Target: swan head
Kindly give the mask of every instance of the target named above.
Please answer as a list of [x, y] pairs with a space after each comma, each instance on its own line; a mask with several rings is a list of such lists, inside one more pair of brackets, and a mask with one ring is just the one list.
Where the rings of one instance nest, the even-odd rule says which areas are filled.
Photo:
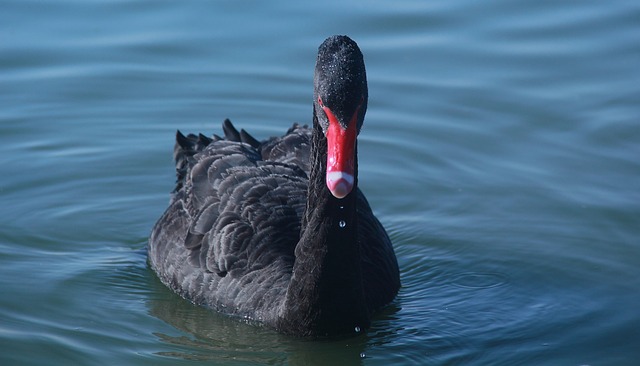
[[334, 197], [341, 199], [347, 196], [353, 189], [355, 182], [356, 138], [362, 126], [367, 107], [368, 93], [366, 74], [363, 56], [357, 44], [347, 36], [333, 36], [326, 39], [319, 47], [314, 76], [314, 110], [318, 121], [327, 140], [327, 168], [326, 183], [329, 190]]

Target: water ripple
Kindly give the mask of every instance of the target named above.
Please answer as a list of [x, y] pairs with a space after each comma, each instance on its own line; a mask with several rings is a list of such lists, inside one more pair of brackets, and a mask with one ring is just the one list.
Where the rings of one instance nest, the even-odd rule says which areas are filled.
[[494, 273], [468, 272], [470, 273], [464, 273], [454, 277], [452, 280], [453, 285], [466, 288], [479, 289], [483, 289], [507, 285], [509, 281], [508, 275], [498, 273]]

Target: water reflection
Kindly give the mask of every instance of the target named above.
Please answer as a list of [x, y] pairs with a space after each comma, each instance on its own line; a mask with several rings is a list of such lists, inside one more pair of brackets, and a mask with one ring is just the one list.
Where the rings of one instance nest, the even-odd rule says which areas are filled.
[[[252, 322], [220, 314], [194, 305], [172, 294], [167, 294], [167, 298], [150, 300], [148, 306], [151, 315], [186, 333], [191, 336], [155, 333], [159, 340], [168, 345], [172, 346], [170, 351], [162, 351], [160, 355], [188, 360], [213, 361], [224, 364], [262, 364], [317, 365], [337, 364], [342, 365], [360, 365], [370, 352], [367, 347], [375, 347], [385, 343], [384, 338], [395, 334], [386, 334], [376, 329], [369, 336], [367, 331], [355, 337], [321, 340], [299, 339], [280, 334], [271, 329]], [[397, 308], [391, 308], [373, 324], [379, 324], [378, 328], [388, 326], [389, 314], [394, 314]]]

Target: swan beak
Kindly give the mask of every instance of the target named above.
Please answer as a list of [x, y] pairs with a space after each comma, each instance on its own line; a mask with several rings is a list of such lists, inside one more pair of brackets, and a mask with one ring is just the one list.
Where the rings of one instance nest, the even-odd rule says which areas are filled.
[[332, 195], [339, 199], [346, 197], [353, 189], [355, 181], [354, 171], [355, 153], [356, 138], [357, 134], [356, 128], [358, 115], [358, 110], [356, 110], [345, 130], [328, 107], [323, 107], [330, 123], [326, 134], [327, 140], [327, 163], [326, 184]]

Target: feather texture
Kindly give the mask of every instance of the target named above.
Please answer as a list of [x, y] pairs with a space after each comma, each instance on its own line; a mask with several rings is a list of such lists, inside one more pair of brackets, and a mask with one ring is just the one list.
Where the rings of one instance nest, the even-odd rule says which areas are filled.
[[[357, 144], [354, 148], [354, 189], [339, 199], [330, 193], [325, 182], [327, 157], [326, 121], [314, 103], [313, 127], [294, 125], [282, 136], [259, 141], [244, 130], [238, 131], [228, 119], [223, 124], [224, 137], [177, 133], [174, 151], [177, 178], [169, 206], [153, 228], [149, 241], [148, 254], [150, 265], [163, 283], [188, 300], [229, 314], [257, 320], [284, 332], [302, 336], [347, 333], [368, 326], [373, 312], [391, 301], [400, 287], [399, 272], [391, 241], [357, 185]], [[316, 67], [316, 73], [330, 71], [328, 75], [316, 75], [316, 82], [326, 79], [329, 87], [316, 89], [318, 99], [333, 100], [322, 93], [333, 93], [331, 85], [354, 89], [344, 94], [360, 107], [349, 109], [360, 127], [366, 107], [366, 81], [362, 56], [354, 42], [346, 37], [329, 37], [320, 48], [318, 61], [349, 62], [345, 67]], [[337, 49], [341, 57], [319, 57]], [[332, 78], [341, 78], [340, 82], [329, 82]], [[351, 74], [342, 78], [340, 72]]]

